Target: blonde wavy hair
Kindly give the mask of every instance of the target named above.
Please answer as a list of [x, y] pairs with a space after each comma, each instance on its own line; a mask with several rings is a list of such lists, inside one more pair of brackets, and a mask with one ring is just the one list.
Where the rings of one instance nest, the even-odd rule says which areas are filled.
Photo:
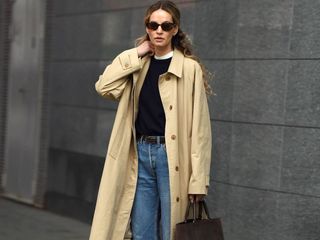
[[[173, 47], [181, 51], [185, 56], [195, 60], [200, 64], [203, 74], [204, 84], [207, 95], [212, 95], [213, 93], [212, 89], [209, 82], [213, 77], [212, 75], [202, 63], [198, 57], [193, 53], [192, 44], [190, 40], [186, 34], [181, 30], [180, 25], [180, 12], [175, 3], [171, 1], [159, 1], [154, 4], [150, 6], [147, 10], [145, 14], [144, 20], [145, 26], [149, 22], [151, 14], [155, 11], [161, 9], [167, 12], [172, 16], [173, 22], [178, 28], [178, 32], [172, 39], [172, 43]], [[150, 40], [148, 34], [146, 34], [136, 39], [136, 46], [138, 46], [144, 42]]]

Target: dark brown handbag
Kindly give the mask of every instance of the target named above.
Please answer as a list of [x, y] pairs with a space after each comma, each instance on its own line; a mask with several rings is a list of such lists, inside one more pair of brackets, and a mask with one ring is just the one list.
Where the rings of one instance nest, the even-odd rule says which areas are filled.
[[[189, 202], [187, 210], [185, 216], [185, 221], [180, 223], [176, 224], [175, 236], [175, 240], [224, 240], [222, 226], [220, 218], [211, 219], [209, 213], [208, 208], [205, 201], [200, 201], [199, 204], [198, 218], [195, 218], [196, 214], [196, 204]], [[189, 214], [191, 205], [193, 206], [193, 219], [188, 219]], [[202, 218], [202, 207], [203, 207], [207, 216], [207, 219]]]

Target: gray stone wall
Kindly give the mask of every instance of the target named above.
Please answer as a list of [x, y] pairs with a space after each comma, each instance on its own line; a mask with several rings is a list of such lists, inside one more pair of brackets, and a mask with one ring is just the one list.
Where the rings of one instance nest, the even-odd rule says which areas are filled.
[[[195, 45], [197, 52], [211, 71], [215, 73], [214, 88], [217, 95], [210, 100], [210, 104], [214, 143], [211, 173], [212, 178], [208, 201], [213, 215], [222, 217], [226, 239], [261, 240], [301, 240], [318, 239], [320, 235], [320, 176], [320, 83], [319, 79], [320, 33], [320, 2], [316, 0], [260, 0], [219, 0], [213, 1], [199, 0], [177, 1], [182, 13], [182, 29], [189, 34]], [[90, 222], [109, 136], [112, 128], [116, 104], [102, 99], [95, 92], [93, 85], [108, 63], [120, 52], [133, 46], [134, 39], [144, 32], [143, 19], [145, 8], [154, 1], [94, 0], [53, 0], [53, 12], [50, 16], [51, 28], [49, 71], [50, 109], [50, 148], [47, 202], [49, 208], [67, 214]], [[87, 212], [79, 216], [79, 207]]]

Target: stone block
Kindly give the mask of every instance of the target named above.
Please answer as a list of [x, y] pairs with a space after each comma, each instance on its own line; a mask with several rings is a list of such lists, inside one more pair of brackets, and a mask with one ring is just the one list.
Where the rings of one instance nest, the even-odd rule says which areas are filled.
[[[99, 0], [101, 1], [101, 5], [103, 10], [111, 10], [116, 11], [116, 10], [120, 11], [124, 9], [132, 9], [132, 8], [136, 9], [138, 8], [145, 9], [150, 5], [154, 3], [155, 3], [155, 1], [149, 0], [142, 1], [138, 0], [133, 0], [129, 1], [123, 0]], [[143, 14], [141, 17], [143, 18]]]
[[239, 58], [286, 58], [288, 55], [290, 40], [290, 30], [293, 11], [293, 0], [285, 0], [281, 1], [277, 0], [263, 0], [261, 1], [245, 0], [239, 2], [237, 28], [236, 57]]
[[301, 0], [299, 1], [294, 1], [294, 13], [292, 23], [291, 40], [290, 49], [292, 58], [320, 58], [320, 30], [318, 26], [320, 25], [320, 2], [317, 0]]
[[130, 24], [128, 27], [128, 36], [131, 40], [130, 45], [131, 47], [135, 46], [135, 40], [140, 37], [147, 33], [146, 32], [146, 31], [144, 23], [144, 19], [145, 9], [141, 8], [137, 9], [134, 9], [132, 12], [132, 19]]
[[279, 184], [282, 154], [282, 142], [283, 128], [276, 126], [268, 126], [248, 124], [234, 124], [232, 128], [232, 142], [231, 159], [229, 165], [229, 177], [231, 183], [257, 188], [279, 190]]
[[221, 183], [213, 181], [211, 181], [209, 189], [208, 194], [205, 199], [206, 202], [208, 206], [211, 219], [212, 218], [220, 218], [220, 219], [222, 223], [223, 230], [225, 237], [225, 239], [230, 239], [225, 236], [228, 235], [232, 226], [230, 221], [231, 219], [229, 213], [229, 201], [230, 203], [229, 194], [230, 188], [228, 185]]
[[51, 148], [49, 152], [49, 162], [48, 169], [50, 170], [48, 176], [48, 192], [55, 192], [59, 194], [70, 196], [83, 200], [87, 202], [95, 203], [104, 164], [104, 158], [80, 153]]
[[[88, 232], [86, 233], [86, 237], [81, 238], [79, 231], [84, 231], [84, 229], [82, 228], [77, 229], [77, 236], [73, 237], [70, 237], [70, 225], [62, 225], [67, 227], [64, 231], [63, 229], [59, 230], [65, 234], [59, 234], [58, 238], [63, 239], [78, 240], [83, 239], [88, 239], [90, 232], [90, 225], [92, 221], [95, 208], [95, 203], [90, 203], [82, 199], [73, 197], [66, 194], [60, 194], [56, 192], [49, 192], [49, 191], [45, 193], [45, 206], [47, 210], [56, 214], [74, 219], [79, 223], [79, 221], [89, 224], [88, 227]], [[44, 237], [43, 239], [52, 240], [57, 239], [57, 234], [54, 234], [54, 229], [49, 229], [43, 233]], [[51, 234], [52, 238], [48, 238], [48, 232], [52, 233]], [[34, 238], [34, 233], [33, 236], [27, 237], [28, 240]], [[37, 231], [37, 237], [39, 236]], [[62, 224], [67, 224], [65, 223], [59, 223]]]
[[97, 156], [105, 156], [107, 150], [107, 146], [112, 128], [113, 125], [115, 112], [106, 110], [106, 111], [94, 109], [59, 105], [54, 105], [51, 107], [50, 128], [50, 147], [55, 148]]
[[66, 1], [62, 0], [54, 0], [53, 2], [52, 0], [53, 14], [56, 15], [68, 15], [78, 13], [89, 13], [101, 11], [101, 0], [83, 0], [79, 1], [75, 0], [70, 0]]
[[51, 63], [50, 76], [50, 97], [51, 103], [56, 104], [61, 104], [92, 107], [97, 105], [98, 96], [95, 90], [94, 84], [97, 80], [99, 76], [99, 63], [95, 61], [87, 62], [78, 62], [76, 61], [72, 62], [68, 62], [61, 61]]
[[212, 129], [212, 138], [213, 144], [212, 149], [211, 172], [211, 179], [214, 179], [215, 181], [219, 181], [230, 182], [230, 163], [231, 159], [232, 131], [232, 123], [227, 122], [211, 121]]
[[101, 15], [78, 15], [70, 17], [61, 17], [54, 19], [52, 26], [51, 35], [52, 36], [51, 40], [50, 50], [51, 58], [55, 60], [65, 60], [94, 59], [98, 59], [100, 55], [102, 47], [104, 47], [103, 42], [102, 33], [103, 29]]
[[[126, 9], [128, 10], [115, 11], [107, 12], [101, 15], [101, 26], [100, 30], [101, 34], [100, 54], [100, 58], [110, 60], [115, 58], [118, 54], [127, 49], [133, 48], [134, 46], [135, 39], [144, 34], [143, 15], [137, 19], [137, 15], [141, 11], [137, 10]], [[135, 12], [138, 11], [138, 13]]]
[[[312, 240], [319, 239], [320, 233], [319, 223], [320, 221], [320, 204], [319, 197], [309, 197], [296, 195], [284, 194], [280, 194], [278, 202], [278, 232], [275, 239], [288, 240]], [[269, 233], [270, 235], [273, 233]]]
[[284, 134], [284, 140], [283, 155], [281, 175], [281, 190], [301, 194], [311, 195], [320, 197], [320, 161], [319, 163], [320, 155], [320, 129], [304, 128], [294, 128], [290, 127], [285, 129]]
[[268, 240], [281, 239], [275, 237], [277, 229], [277, 217], [278, 211], [277, 206], [278, 194], [273, 192], [266, 191], [262, 191], [258, 189], [254, 189], [236, 186], [223, 183], [214, 183], [212, 185], [213, 191], [210, 191], [207, 200], [210, 209], [212, 213], [213, 217], [220, 217], [222, 221], [225, 239], [232, 240]]
[[[118, 10], [130, 8], [132, 9], [132, 8], [136, 9], [139, 8], [144, 10], [145, 11], [148, 7], [156, 2], [157, 1], [151, 0], [143, 0], [145, 1], [137, 0], [133, 0], [129, 1], [123, 0], [99, 0], [101, 1], [102, 9], [107, 10]], [[180, 10], [181, 5], [185, 5], [186, 0], [175, 0], [174, 2], [178, 5], [178, 6]], [[195, 2], [198, 0], [193, 0], [191, 2]], [[188, 3], [190, 3], [190, 2], [189, 0]]]
[[290, 66], [288, 76], [288, 84], [286, 104], [286, 124], [290, 125], [294, 125], [314, 127], [320, 127], [320, 83], [319, 79], [320, 69], [320, 65], [319, 61], [308, 61], [298, 60], [296, 61], [290, 61]]
[[235, 57], [236, 43], [237, 27], [236, 29], [237, 17], [238, 1], [234, 0], [225, 1], [221, 0], [215, 1], [200, 1], [196, 4], [195, 13], [194, 42], [195, 45], [198, 49], [199, 54], [201, 58], [206, 59], [233, 58]]
[[210, 109], [211, 118], [218, 120], [232, 120], [233, 102], [233, 98], [235, 70], [235, 66], [236, 62], [231, 60], [232, 61], [205, 61], [204, 63], [213, 76], [213, 78], [210, 82], [211, 87], [215, 95], [209, 96], [208, 101]]
[[53, 104], [65, 105], [78, 107], [103, 108], [103, 109], [116, 110], [117, 106], [117, 101], [108, 101], [100, 96], [98, 94], [95, 89], [95, 83], [103, 72], [108, 63], [104, 61], [99, 62], [95, 61], [59, 61], [51, 63], [50, 68], [50, 86], [49, 90], [50, 96], [50, 102]]
[[236, 65], [234, 85], [233, 106], [233, 120], [238, 121], [283, 124], [285, 111], [285, 98], [287, 83], [287, 71], [288, 61], [237, 61]]
[[[195, 31], [195, 19], [197, 18], [196, 13], [196, 3], [192, 2], [184, 4], [178, 4], [179, 10], [180, 8], [181, 17], [181, 21], [180, 28], [181, 28], [183, 32], [185, 32], [191, 41], [193, 42], [194, 40], [197, 36], [194, 35]], [[195, 51], [199, 50], [196, 47], [195, 46]]]
[[220, 1], [199, 2], [196, 7], [197, 15], [195, 26], [195, 37], [194, 41], [196, 45], [201, 47], [200, 54], [204, 59], [237, 58], [283, 58], [289, 56], [290, 32], [293, 5], [292, 0], [285, 0], [280, 3], [276, 0], [269, 1], [265, 0], [260, 2], [250, 0], [242, 1]]
[[220, 217], [222, 220], [225, 238], [229, 240], [272, 240], [276, 239], [287, 240], [310, 240], [317, 239], [320, 233], [318, 226], [320, 219], [320, 209], [318, 197], [306, 196], [268, 191], [232, 185], [225, 183], [220, 183], [212, 182], [207, 200], [212, 217]]

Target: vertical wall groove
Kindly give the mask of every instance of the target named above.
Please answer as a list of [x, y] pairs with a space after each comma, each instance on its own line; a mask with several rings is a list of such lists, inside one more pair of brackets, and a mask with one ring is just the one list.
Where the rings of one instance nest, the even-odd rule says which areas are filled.
[[5, 145], [4, 147], [5, 137], [6, 110], [7, 96], [7, 88], [8, 74], [9, 52], [10, 45], [9, 42], [9, 28], [11, 17], [11, 0], [5, 0], [0, 3], [0, 45], [0, 195], [3, 191], [2, 186], [2, 177], [4, 169], [4, 153]]
[[44, 28], [43, 62], [42, 67], [42, 73], [43, 81], [42, 85], [41, 114], [41, 118], [40, 125], [41, 123], [40, 143], [38, 173], [38, 178], [36, 184], [35, 205], [43, 207], [44, 203], [44, 197], [46, 189], [47, 179], [47, 169], [48, 153], [49, 131], [48, 116], [49, 112], [48, 105], [48, 65], [50, 53], [49, 54], [50, 32], [50, 15], [52, 11], [51, 6], [51, 1], [47, 0], [46, 2], [45, 0], [44, 20], [45, 21]]

